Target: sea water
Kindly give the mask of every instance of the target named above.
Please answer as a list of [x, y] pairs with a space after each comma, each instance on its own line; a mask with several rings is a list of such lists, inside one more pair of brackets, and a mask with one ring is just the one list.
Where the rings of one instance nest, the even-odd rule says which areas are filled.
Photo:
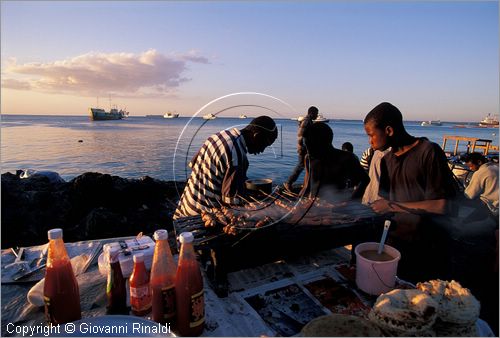
[[[161, 117], [129, 117], [122, 120], [110, 121], [91, 121], [84, 116], [1, 115], [1, 173], [14, 172], [19, 169], [49, 170], [58, 172], [66, 181], [86, 172], [99, 172], [129, 178], [138, 178], [146, 175], [160, 180], [185, 180], [190, 171], [187, 164], [208, 136], [223, 129], [230, 128], [242, 128], [250, 122], [251, 118], [244, 119], [234, 118], [219, 118], [209, 121], [198, 118], [181, 117], [172, 119], [165, 119]], [[289, 176], [297, 162], [297, 122], [289, 119], [276, 119], [279, 135], [274, 144], [261, 154], [248, 156], [250, 164], [248, 175], [249, 179], [270, 178], [276, 183], [281, 183]], [[444, 135], [459, 135], [493, 140], [493, 145], [498, 145], [498, 129], [473, 127], [461, 128], [456, 127], [460, 122], [444, 122], [442, 126], [420, 126], [420, 121], [414, 122], [405, 122], [405, 126], [410, 134], [416, 136], [424, 136], [441, 145]], [[330, 120], [329, 125], [334, 131], [333, 145], [339, 149], [344, 142], [350, 141], [354, 146], [354, 151], [358, 158], [369, 145], [361, 120]]]

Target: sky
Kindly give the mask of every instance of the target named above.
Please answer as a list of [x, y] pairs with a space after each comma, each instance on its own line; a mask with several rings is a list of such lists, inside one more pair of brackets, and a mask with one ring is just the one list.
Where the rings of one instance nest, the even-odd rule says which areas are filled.
[[[275, 105], [282, 115], [291, 117], [303, 114], [313, 104], [328, 118], [362, 119], [377, 104], [386, 100], [398, 106], [406, 120], [479, 121], [488, 113], [499, 114], [499, 1], [391, 1], [387, 2], [295, 1], [203, 1], [83, 1], [7, 1], [1, 0], [1, 114], [86, 115], [88, 107], [99, 106], [108, 110], [111, 104], [128, 110], [131, 116], [153, 115], [173, 111], [189, 117], [202, 108], [217, 109], [209, 103], [217, 100], [218, 108], [234, 104]], [[243, 92], [261, 93], [257, 95], [230, 95]], [[219, 98], [230, 96], [231, 102]]]

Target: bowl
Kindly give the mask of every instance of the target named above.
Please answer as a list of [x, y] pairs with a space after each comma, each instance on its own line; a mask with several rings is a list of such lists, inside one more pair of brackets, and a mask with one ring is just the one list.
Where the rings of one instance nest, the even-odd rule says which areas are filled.
[[246, 183], [246, 187], [247, 189], [252, 191], [263, 192], [267, 194], [271, 194], [272, 192], [272, 179], [266, 178], [262, 178], [264, 179], [256, 179], [248, 180], [244, 183]]

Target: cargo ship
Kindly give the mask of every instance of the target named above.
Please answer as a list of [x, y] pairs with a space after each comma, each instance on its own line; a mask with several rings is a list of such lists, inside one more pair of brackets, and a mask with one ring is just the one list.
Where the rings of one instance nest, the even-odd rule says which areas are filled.
[[128, 112], [124, 110], [119, 110], [116, 108], [111, 108], [109, 112], [107, 112], [103, 109], [99, 108], [89, 108], [89, 111], [90, 119], [94, 121], [107, 120], [118, 120], [123, 119], [123, 118], [128, 116], [129, 112]]

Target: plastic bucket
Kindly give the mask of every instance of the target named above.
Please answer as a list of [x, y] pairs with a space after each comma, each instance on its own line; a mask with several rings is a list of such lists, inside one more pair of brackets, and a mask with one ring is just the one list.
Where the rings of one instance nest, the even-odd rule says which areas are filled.
[[369, 250], [377, 250], [380, 243], [372, 242], [358, 244], [355, 249], [356, 261], [356, 283], [359, 289], [371, 295], [379, 295], [382, 293], [388, 292], [394, 288], [398, 262], [401, 257], [400, 251], [388, 245], [384, 245], [383, 252], [393, 257], [393, 259], [386, 261], [379, 261], [367, 259], [360, 254], [361, 252]]

